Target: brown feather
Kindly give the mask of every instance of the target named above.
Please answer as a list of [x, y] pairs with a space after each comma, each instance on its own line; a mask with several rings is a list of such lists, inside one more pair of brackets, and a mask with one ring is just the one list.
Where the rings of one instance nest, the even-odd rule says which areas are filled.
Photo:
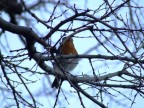
[[[63, 38], [63, 40], [64, 43], [60, 45], [59, 49], [58, 50], [59, 54], [64, 55], [77, 55], [78, 54], [73, 43], [73, 39], [71, 38], [69, 38], [69, 39], [65, 41], [64, 39], [65, 39], [67, 38]], [[66, 71], [71, 71], [76, 67], [78, 60], [79, 59], [59, 59], [58, 61]], [[58, 88], [60, 84], [61, 79], [57, 76], [53, 82], [52, 85], [52, 87]], [[56, 63], [55, 65], [55, 69], [61, 70], [57, 65]]]
[[73, 43], [72, 39], [68, 39], [60, 48], [60, 54], [65, 55], [77, 55], [78, 54]]

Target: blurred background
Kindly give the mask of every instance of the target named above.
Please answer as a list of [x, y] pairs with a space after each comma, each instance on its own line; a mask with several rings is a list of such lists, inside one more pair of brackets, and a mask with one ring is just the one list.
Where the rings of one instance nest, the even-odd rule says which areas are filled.
[[[0, 73], [0, 90], [1, 100], [0, 104], [1, 108], [50, 108], [54, 107], [59, 108], [102, 108], [103, 106], [110, 108], [135, 108], [137, 107], [142, 108], [144, 93], [143, 87], [144, 73], [144, 20], [143, 22], [144, 16], [143, 14], [144, 10], [144, 1], [142, 0], [137, 1], [133, 0], [79, 0], [81, 1], [73, 0], [8, 0], [0, 0], [0, 17], [11, 24], [12, 23], [18, 26], [22, 26], [30, 28], [36, 33], [39, 38], [43, 38], [53, 30], [53, 34], [49, 36], [45, 42], [51, 46], [59, 47], [62, 37], [65, 37], [75, 33], [73, 38], [76, 49], [81, 56], [81, 58], [76, 68], [70, 73], [73, 75], [79, 77], [88, 77], [89, 79], [82, 82], [76, 82], [81, 89], [73, 88], [67, 80], [63, 82], [60, 90], [51, 87], [51, 84], [54, 79], [54, 75], [50, 74], [40, 67], [34, 59], [29, 57], [27, 47], [26, 49], [27, 42], [25, 38], [22, 34], [11, 32], [7, 30], [0, 23], [0, 66], [1, 64]], [[36, 51], [40, 53], [44, 56], [51, 56], [46, 47], [38, 42], [35, 42]], [[53, 68], [52, 64], [53, 60], [45, 60], [46, 65]], [[100, 78], [104, 76], [100, 81], [91, 81], [91, 79]], [[57, 30], [56, 28], [57, 24], [61, 26]], [[97, 101], [101, 103], [99, 106], [96, 102]], [[127, 73], [122, 73], [125, 69]], [[87, 96], [83, 93], [85, 92], [89, 95]], [[93, 27], [91, 30], [88, 28]], [[121, 74], [117, 73], [122, 71]], [[62, 22], [66, 22], [63, 25]], [[96, 101], [91, 101], [95, 99]]]

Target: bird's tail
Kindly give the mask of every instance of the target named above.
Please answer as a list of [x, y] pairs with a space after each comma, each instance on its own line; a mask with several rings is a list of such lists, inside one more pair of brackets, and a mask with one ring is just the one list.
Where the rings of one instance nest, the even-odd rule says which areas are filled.
[[59, 77], [55, 77], [55, 78], [52, 84], [52, 88], [55, 88], [53, 87], [58, 88], [59, 86], [61, 81]]

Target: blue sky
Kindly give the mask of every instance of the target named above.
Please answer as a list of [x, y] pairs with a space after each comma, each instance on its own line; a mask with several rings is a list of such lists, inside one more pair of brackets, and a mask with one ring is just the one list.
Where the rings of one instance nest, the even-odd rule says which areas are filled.
[[[57, 92], [58, 91], [56, 91], [50, 87], [49, 82], [53, 81], [54, 77], [52, 76], [48, 76], [32, 74], [31, 72], [27, 72], [23, 74], [25, 77], [35, 81], [35, 83], [29, 84], [28, 85], [28, 86], [30, 90], [36, 97], [40, 103], [44, 104], [45, 105], [40, 107], [43, 108], [51, 108], [53, 105], [55, 101], [55, 96]], [[70, 87], [68, 83], [64, 82], [62, 87], [63, 91], [60, 95], [58, 102], [59, 102], [59, 107], [73, 108], [74, 107], [80, 108], [82, 107], [79, 100], [77, 95], [72, 87]], [[93, 37], [91, 38], [85, 38], [92, 35], [89, 31], [85, 31], [75, 35], [81, 37], [85, 37], [84, 39], [75, 37], [74, 39], [74, 43], [79, 53], [79, 54], [83, 54], [89, 49], [99, 44]], [[95, 68], [97, 73], [104, 75], [106, 71], [108, 73], [116, 72], [122, 69], [122, 68], [124, 64], [117, 61], [106, 61], [94, 59], [93, 64]], [[7, 46], [7, 42], [12, 44], [9, 44], [11, 50], [19, 49], [24, 47], [19, 41], [18, 36], [14, 34], [7, 32], [5, 32], [6, 36], [2, 36], [0, 42], [6, 46]], [[120, 95], [112, 90], [108, 90], [110, 91], [117, 96], [116, 97], [114, 101], [110, 96], [106, 95], [108, 94], [103, 94], [104, 98], [104, 103], [110, 102], [109, 103], [110, 108], [124, 108], [123, 105], [119, 106], [115, 102], [116, 100], [122, 102], [122, 104], [124, 100], [124, 105], [127, 105], [127, 107], [131, 107], [130, 106], [131, 101], [127, 100], [126, 100]], [[88, 75], [93, 75], [91, 67], [89, 63], [89, 60], [85, 59], [82, 59], [72, 73], [75, 75], [82, 75], [82, 73]], [[22, 20], [19, 25], [32, 27], [35, 32], [40, 36], [45, 36], [49, 31], [45, 26], [38, 22], [28, 14], [27, 14], [23, 16], [31, 17], [29, 18], [33, 19], [33, 25], [26, 25]], [[74, 0], [69, 1], [72, 7], [74, 3], [75, 5], [76, 3], [76, 8], [86, 9], [84, 8], [93, 9], [97, 9], [101, 3], [100, 1], [95, 2], [95, 0], [88, 1], [86, 2], [83, 0], [78, 1]], [[45, 12], [41, 11], [44, 10], [42, 9], [39, 11], [33, 11], [38, 17], [44, 20], [46, 20], [49, 18], [49, 14]], [[82, 98], [84, 103], [87, 108], [91, 107], [92, 108], [98, 108], [95, 104], [84, 96], [82, 94]], [[99, 46], [94, 50], [87, 54], [106, 54], [108, 55], [107, 51], [103, 48]], [[134, 104], [132, 108], [136, 108], [137, 107], [142, 108], [143, 103], [142, 102], [142, 97], [138, 96], [135, 101], [138, 103]], [[29, 61], [25, 60], [21, 65], [32, 68], [35, 64], [36, 63], [32, 60], [33, 61]], [[128, 14], [128, 11], [125, 7], [125, 9], [119, 10], [117, 14], [118, 15], [122, 15], [124, 19], [127, 14]], [[62, 34], [58, 32], [53, 35], [52, 39], [52, 43], [53, 45]], [[28, 94], [21, 85], [20, 87], [19, 85], [18, 90], [22, 92], [22, 95], [28, 98], [29, 98]], [[98, 92], [94, 89], [87, 89], [87, 85], [82, 87], [88, 90], [85, 90], [94, 95]], [[130, 98], [131, 98], [131, 93], [134, 91], [122, 90], [120, 91], [123, 93]], [[43, 47], [38, 44], [36, 44], [36, 48], [40, 51], [44, 51]], [[7, 15], [3, 12], [2, 11], [1, 15], [4, 19], [8, 20], [9, 19]], [[69, 12], [70, 13], [65, 16], [59, 18], [63, 19], [66, 18], [72, 15], [73, 14], [70, 10]], [[107, 47], [116, 54], [118, 54], [116, 50], [114, 50], [112, 46]], [[40, 72], [44, 71], [39, 68], [37, 68], [36, 66], [32, 69]], [[102, 15], [104, 11], [101, 11], [96, 14], [98, 18]], [[13, 74], [8, 77], [12, 78], [15, 77], [15, 80], [20, 80], [15, 76], [17, 75]], [[123, 24], [117, 22], [116, 26], [119, 27], [123, 27]], [[142, 0], [138, 1], [140, 6], [143, 6], [144, 2]], [[117, 43], [114, 42], [119, 40], [115, 39], [111, 40], [117, 45], [122, 46], [121, 44]], [[76, 27], [82, 24], [83, 23], [75, 23], [74, 27]], [[100, 28], [105, 28], [103, 25], [99, 24], [96, 25]], [[6, 52], [3, 54], [9, 55], [12, 53]], [[48, 65], [52, 67], [51, 62], [47, 62]], [[109, 37], [112, 35], [109, 33], [105, 34]], [[116, 20], [112, 17], [111, 16], [109, 20]], [[56, 21], [52, 24], [56, 24], [60, 22], [59, 21]], [[66, 102], [65, 97], [68, 98], [68, 102]], [[110, 22], [111, 25], [115, 26], [113, 22], [112, 23]], [[100, 36], [99, 31], [96, 36]], [[53, 8], [53, 5], [47, 5], [49, 6]], [[120, 1], [116, 0], [116, 3], [120, 3], [118, 2]], [[100, 40], [104, 40], [103, 36]], [[56, 13], [57, 13], [61, 10], [57, 10]], [[14, 55], [18, 53], [17, 52], [12, 54]], [[23, 73], [24, 70], [19, 71]], [[35, 0], [31, 0], [32, 3]], [[63, 26], [67, 28], [67, 25]], [[115, 80], [119, 77], [116, 77]], [[2, 49], [1, 45], [0, 49]], [[51, 10], [48, 11], [51, 12]], [[129, 45], [131, 45], [130, 42]], [[26, 50], [25, 53], [27, 53]]]

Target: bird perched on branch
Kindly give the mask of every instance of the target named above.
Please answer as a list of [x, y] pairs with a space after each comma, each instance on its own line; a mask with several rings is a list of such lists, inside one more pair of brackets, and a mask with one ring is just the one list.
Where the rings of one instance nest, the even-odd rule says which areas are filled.
[[[58, 61], [55, 61], [53, 66], [54, 70], [58, 72], [62, 72], [64, 70], [66, 72], [72, 71], [76, 66], [78, 63], [78, 59], [72, 58], [74, 59], [64, 59], [60, 58], [58, 59], [56, 60]], [[64, 37], [62, 40], [62, 42], [58, 49], [57, 54], [58, 55], [76, 55], [78, 54], [76, 49], [75, 48], [74, 44], [73, 43], [73, 39], [70, 37]], [[52, 84], [52, 89], [53, 87], [57, 88], [59, 87], [61, 80], [58, 76], [56, 76]]]

